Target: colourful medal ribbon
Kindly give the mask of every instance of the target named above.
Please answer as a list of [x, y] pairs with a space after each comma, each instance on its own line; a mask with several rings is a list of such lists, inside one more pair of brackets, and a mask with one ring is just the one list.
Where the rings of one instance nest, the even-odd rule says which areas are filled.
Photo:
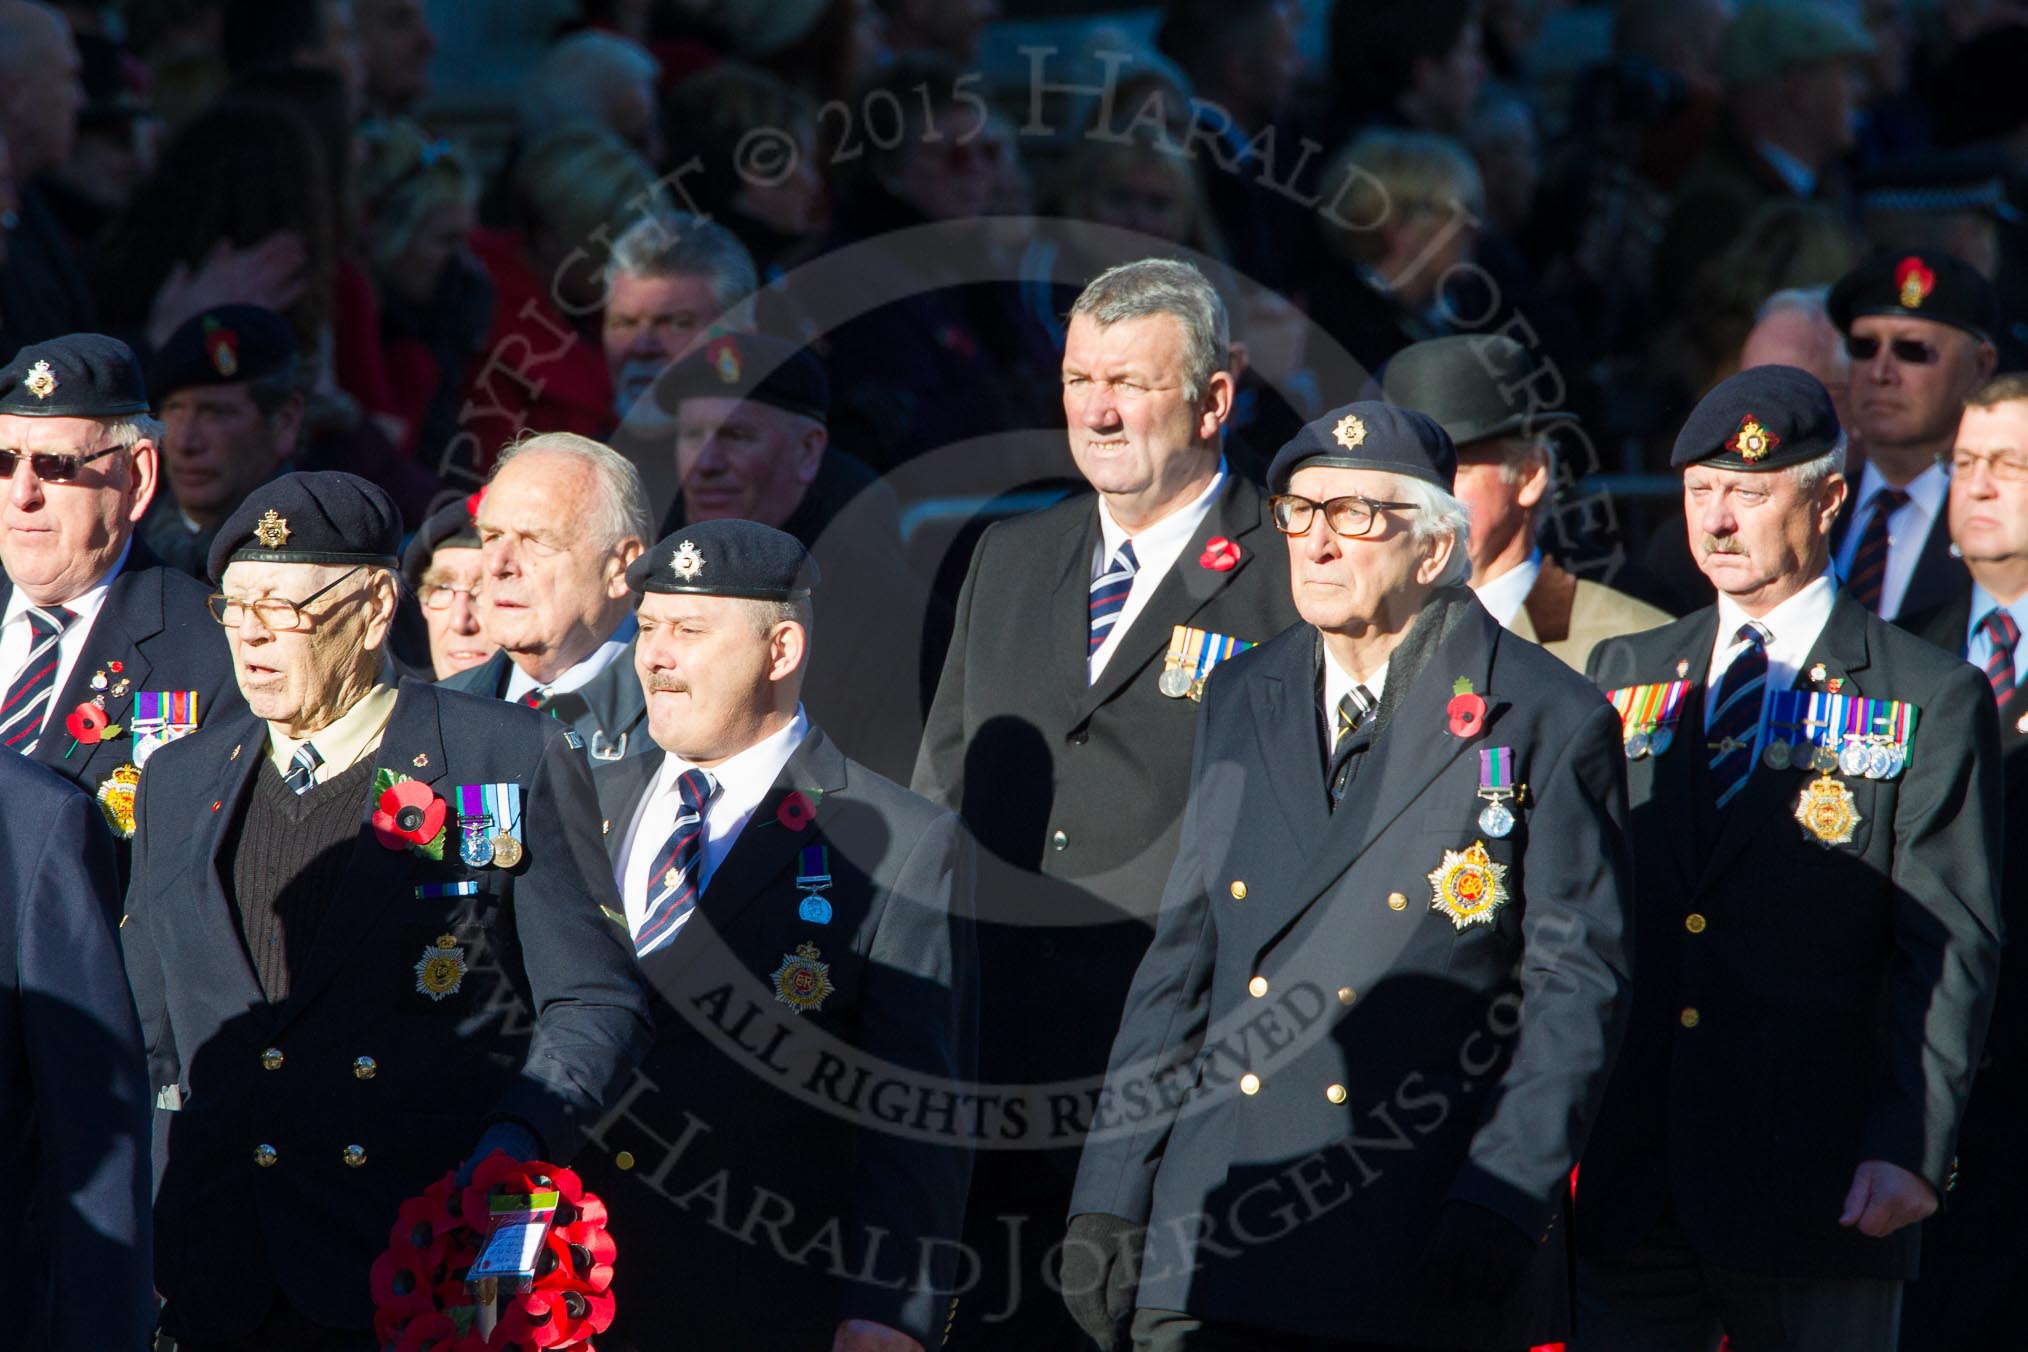
[[500, 783], [485, 786], [488, 800], [497, 830], [519, 840], [521, 820], [521, 786], [517, 783]]
[[167, 721], [163, 709], [164, 696], [170, 692], [144, 692], [136, 692], [132, 722], [135, 726], [156, 725]]
[[485, 786], [479, 785], [460, 785], [456, 787], [457, 811], [462, 821], [472, 821], [488, 814], [484, 790]]
[[814, 890], [829, 885], [831, 881], [828, 866], [828, 847], [823, 845], [809, 845], [800, 850], [800, 861], [799, 875], [796, 880], [796, 886]]
[[[1507, 746], [1497, 746], [1480, 748], [1480, 788], [1482, 796], [1511, 797], [1513, 780], [1512, 775], [1512, 748]], [[1486, 795], [1487, 790], [1501, 791], [1496, 795]]]
[[1680, 717], [1681, 708], [1691, 684], [1688, 679], [1672, 681], [1664, 687], [1663, 706], [1660, 716], [1660, 723], [1673, 727]]

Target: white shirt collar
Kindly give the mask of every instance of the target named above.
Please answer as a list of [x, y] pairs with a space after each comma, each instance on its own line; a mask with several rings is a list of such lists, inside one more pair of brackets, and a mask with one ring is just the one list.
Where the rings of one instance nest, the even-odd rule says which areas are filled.
[[1525, 560], [1483, 584], [1473, 588], [1480, 602], [1503, 628], [1510, 628], [1539, 577], [1543, 562], [1542, 551], [1533, 548]]
[[1152, 559], [1166, 552], [1172, 561], [1195, 532], [1226, 481], [1227, 467], [1221, 454], [1216, 472], [1207, 487], [1189, 503], [1135, 535], [1130, 535], [1117, 521], [1103, 495], [1098, 498], [1102, 553], [1091, 576], [1098, 576], [1122, 544], [1131, 539], [1134, 545], [1138, 570], [1148, 570]]
[[1377, 705], [1383, 694], [1391, 658], [1363, 682], [1358, 682], [1337, 663], [1326, 644], [1323, 648], [1323, 693], [1320, 711], [1327, 754], [1336, 738], [1336, 710], [1342, 697], [1356, 685], [1363, 684]]
[[[56, 604], [70, 611], [76, 618], [66, 626], [65, 634], [86, 632], [102, 606], [112, 584], [124, 569], [131, 553], [133, 541], [131, 535], [112, 567], [95, 583], [79, 595]], [[18, 584], [10, 588], [8, 601], [0, 625], [11, 625], [33, 605]]]
[[[1933, 462], [1903, 487], [1913, 504], [1921, 509], [1926, 520], [1933, 520], [1943, 511], [1949, 488], [1949, 476], [1943, 465]], [[1870, 514], [1875, 494], [1890, 487], [1873, 462], [1869, 461], [1862, 467], [1856, 505], [1859, 515], [1854, 518], [1854, 527], [1864, 527], [1863, 515]]]
[[1767, 163], [1792, 191], [1799, 197], [1809, 197], [1814, 191], [1818, 176], [1797, 158], [1771, 141], [1761, 140], [1756, 147]]
[[[596, 678], [632, 641], [637, 630], [636, 618], [629, 613], [611, 636], [588, 656], [567, 670], [555, 680], [540, 687], [550, 696], [577, 690]], [[502, 697], [514, 702], [538, 686], [538, 682], [509, 659], [509, 679]]]
[[[1756, 621], [1763, 629], [1768, 668], [1767, 691], [1790, 689], [1827, 621], [1836, 598], [1836, 582], [1828, 567], [1822, 574]], [[1742, 646], [1737, 640], [1738, 630], [1750, 619], [1734, 599], [1720, 592], [1717, 604], [1718, 623], [1706, 685], [1714, 689]], [[1707, 720], [1714, 711], [1707, 700]]]

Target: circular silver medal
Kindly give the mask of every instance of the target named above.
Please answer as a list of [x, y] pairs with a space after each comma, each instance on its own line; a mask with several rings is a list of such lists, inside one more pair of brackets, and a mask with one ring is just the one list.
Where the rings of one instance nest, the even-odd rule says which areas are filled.
[[1650, 753], [1651, 741], [1648, 733], [1644, 731], [1635, 731], [1626, 737], [1625, 742], [1626, 755], [1630, 760], [1643, 758]]
[[1781, 771], [1791, 768], [1793, 753], [1793, 747], [1788, 741], [1770, 741], [1763, 752], [1763, 763], [1771, 770]]
[[1898, 745], [1890, 748], [1888, 754], [1888, 766], [1884, 777], [1892, 779], [1899, 776], [1906, 767], [1907, 759], [1907, 750], [1903, 747]]
[[476, 829], [467, 829], [461, 838], [460, 857], [467, 866], [481, 868], [491, 863], [494, 857], [494, 846], [483, 827]]
[[1838, 755], [1832, 748], [1820, 745], [1815, 747], [1811, 759], [1811, 767], [1822, 773], [1829, 773], [1838, 769]]
[[1839, 771], [1849, 777], [1864, 777], [1868, 762], [1867, 750], [1863, 744], [1854, 741], [1848, 742], [1838, 754], [1837, 763]]
[[1497, 838], [1509, 835], [1515, 824], [1513, 815], [1504, 802], [1496, 800], [1488, 803], [1479, 815], [1478, 820], [1479, 826], [1486, 834]]
[[1158, 681], [1158, 689], [1162, 695], [1172, 698], [1183, 698], [1190, 692], [1191, 678], [1181, 667], [1171, 666], [1164, 669]]
[[1673, 731], [1665, 726], [1654, 730], [1650, 735], [1650, 754], [1654, 756], [1660, 756], [1666, 752], [1673, 742]]
[[1867, 752], [1868, 761], [1866, 777], [1870, 779], [1883, 779], [1887, 777], [1892, 765], [1892, 754], [1885, 744], [1874, 744]]

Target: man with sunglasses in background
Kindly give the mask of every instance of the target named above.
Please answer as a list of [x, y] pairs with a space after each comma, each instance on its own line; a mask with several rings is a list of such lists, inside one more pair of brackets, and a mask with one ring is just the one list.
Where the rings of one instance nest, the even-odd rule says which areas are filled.
[[1885, 619], [1934, 608], [1963, 584], [1964, 569], [1950, 554], [1944, 507], [1950, 477], [1938, 458], [1950, 452], [1966, 397], [1995, 372], [1996, 352], [1992, 339], [2001, 326], [2000, 301], [1991, 283], [1968, 263], [1933, 248], [1882, 253], [1865, 261], [1834, 285], [1828, 301], [1829, 317], [1843, 334], [1850, 359], [1849, 410], [1867, 457], [1853, 494], [1834, 527], [1831, 544], [1837, 575], [1854, 600]]
[[156, 1284], [178, 1352], [372, 1352], [371, 1268], [399, 1206], [456, 1165], [501, 1149], [517, 1159], [563, 1162], [649, 1042], [648, 1009], [601, 846], [596, 803], [576, 732], [523, 706], [393, 678], [387, 647], [397, 599], [398, 511], [383, 489], [346, 473], [292, 473], [257, 489], [221, 529], [208, 558], [212, 604], [249, 709], [169, 748], [138, 801], [139, 836], [121, 940], [156, 1078]]
[[1624, 764], [1614, 712], [1580, 676], [1542, 648], [1503, 629], [1469, 589], [1468, 509], [1454, 496], [1456, 450], [1439, 423], [1391, 404], [1359, 401], [1307, 425], [1276, 456], [1268, 477], [1302, 623], [1225, 663], [1206, 689], [1181, 839], [1151, 948], [1134, 979], [1077, 1181], [1062, 1288], [1083, 1329], [1107, 1352], [1374, 1352], [1395, 1348], [1523, 1348], [1569, 1331], [1568, 1179], [1603, 1091], [1630, 1001], [1625, 931], [1633, 887]]
[[0, 374], [0, 565], [0, 753], [29, 755], [94, 794], [118, 837], [133, 835], [132, 803], [142, 770], [158, 747], [242, 706], [225, 645], [204, 613], [206, 590], [198, 581], [161, 564], [134, 535], [159, 486], [157, 436], [138, 360], [124, 343], [97, 334], [76, 334], [24, 347]]

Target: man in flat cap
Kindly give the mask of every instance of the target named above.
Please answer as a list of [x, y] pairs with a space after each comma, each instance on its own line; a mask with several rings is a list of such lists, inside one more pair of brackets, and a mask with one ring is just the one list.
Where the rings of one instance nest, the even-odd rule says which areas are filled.
[[405, 549], [401, 566], [404, 579], [420, 601], [428, 633], [430, 658], [436, 680], [442, 680], [486, 663], [498, 650], [498, 645], [485, 635], [479, 619], [478, 599], [483, 587], [484, 561], [472, 507], [484, 491], [450, 501], [426, 518]]
[[1874, 255], [1837, 282], [1827, 305], [1851, 358], [1849, 406], [1867, 459], [1830, 538], [1838, 579], [1860, 605], [1887, 619], [1936, 607], [1963, 584], [1965, 569], [1950, 553], [1945, 504], [1950, 479], [1942, 458], [1949, 454], [1966, 399], [1995, 369], [2001, 307], [1991, 283], [1968, 264], [1936, 249]]
[[1999, 946], [2000, 769], [1993, 695], [1978, 670], [1879, 620], [1838, 584], [1830, 565], [1830, 529], [1845, 496], [1842, 437], [1826, 390], [1798, 368], [1768, 365], [1722, 381], [1694, 410], [1674, 444], [1693, 552], [1718, 593], [1717, 602], [1661, 629], [1599, 645], [1589, 672], [1622, 714], [1639, 876], [1634, 1019], [1579, 1178], [1579, 1352], [1640, 1348], [1713, 1352], [1727, 1335], [1743, 1347], [1894, 1349], [1903, 1281], [1915, 1275], [1920, 1227], [1948, 1186], [1957, 1130], [1991, 1005]]
[[1540, 405], [1543, 393], [1561, 393], [1561, 377], [1511, 337], [1491, 334], [1450, 336], [1413, 344], [1390, 360], [1383, 374], [1383, 396], [1391, 403], [1423, 413], [1441, 424], [1457, 448], [1456, 492], [1470, 516], [1470, 586], [1497, 621], [1523, 638], [1538, 642], [1577, 671], [1598, 640], [1667, 623], [1668, 613], [1591, 579], [1578, 577], [1540, 549], [1537, 523], [1552, 501], [1556, 480], [1554, 429], [1576, 422], [1574, 413]]
[[502, 1149], [519, 1158], [567, 1162], [586, 1123], [621, 1086], [650, 1037], [649, 1011], [601, 856], [589, 774], [569, 728], [521, 707], [391, 678], [386, 641], [395, 610], [398, 513], [383, 489], [343, 473], [294, 473], [260, 487], [221, 527], [207, 564], [219, 590], [211, 599], [251, 712], [166, 748], [168, 773], [147, 779], [138, 807], [139, 843], [122, 939], [157, 1080], [156, 1284], [178, 1349], [373, 1349], [369, 1271], [399, 1206], [459, 1162]]
[[15, 1199], [0, 1227], [0, 1294], [11, 1313], [10, 1346], [44, 1352], [143, 1352], [155, 1326], [148, 1203], [150, 1099], [141, 1035], [119, 960], [120, 895], [113, 843], [96, 804], [57, 774], [18, 756], [0, 757], [0, 994], [0, 1168], [13, 1183]]
[[255, 487], [284, 472], [298, 451], [304, 408], [294, 338], [287, 321], [275, 312], [255, 306], [225, 304], [183, 323], [154, 357], [148, 381], [163, 428], [159, 451], [168, 492], [158, 494], [142, 526], [142, 536], [159, 557], [196, 577], [203, 577], [209, 546], [223, 522]]
[[907, 567], [895, 495], [867, 466], [828, 442], [829, 383], [821, 359], [804, 347], [761, 335], [729, 335], [712, 340], [665, 372], [655, 394], [674, 417], [680, 490], [663, 533], [706, 520], [746, 519], [777, 528], [795, 537], [818, 561], [827, 579], [827, 641], [814, 650], [803, 693], [813, 715], [851, 758], [889, 777], [906, 780], [916, 759], [927, 699], [924, 652], [948, 634], [948, 609], [933, 603], [928, 589]]
[[669, 1260], [631, 1288], [603, 1345], [648, 1352], [679, 1346], [903, 1352], [940, 1347], [953, 1289], [962, 1277], [957, 1247], [974, 1129], [975, 949], [970, 929], [973, 848], [959, 819], [850, 760], [806, 711], [799, 697], [810, 655], [828, 639], [812, 594], [821, 572], [794, 537], [751, 521], [700, 521], [665, 539], [628, 570], [640, 598], [634, 662], [657, 752], [601, 767], [594, 774], [628, 929], [654, 992], [658, 1039], [629, 1088], [592, 1130], [582, 1177], [612, 1206], [614, 1238], [626, 1253]]
[[157, 437], [138, 362], [124, 342], [94, 334], [79, 334], [25, 347], [0, 373], [0, 477], [6, 481], [0, 524], [0, 751], [28, 755], [95, 795], [118, 836], [132, 836], [134, 789], [154, 750], [216, 716], [233, 716], [241, 707], [226, 646], [204, 615], [205, 587], [160, 563], [134, 535], [159, 487]]
[[1538, 646], [1503, 630], [1468, 589], [1467, 511], [1453, 494], [1455, 448], [1435, 421], [1382, 402], [1357, 402], [1306, 426], [1275, 458], [1268, 477], [1304, 623], [1227, 663], [1206, 688], [1182, 838], [1152, 947], [1134, 980], [1078, 1178], [1062, 1283], [1066, 1301], [1101, 1348], [1271, 1350], [1523, 1347], [1568, 1331], [1567, 1184], [1611, 1065], [1630, 995], [1622, 929], [1633, 892], [1623, 769], [1614, 717], [1583, 679]]
[[640, 473], [632, 463], [605, 444], [569, 432], [531, 435], [503, 451], [474, 513], [483, 558], [479, 612], [482, 631], [501, 649], [484, 663], [448, 678], [450, 689], [521, 703], [559, 718], [577, 732], [591, 760], [603, 762], [646, 751], [644, 704], [630, 668], [634, 622], [625, 571], [650, 539], [651, 521]]
[[967, 1220], [967, 1243], [982, 1253], [983, 1280], [960, 1304], [954, 1343], [1019, 1351], [1071, 1344], [1080, 1336], [1054, 1292], [1055, 1257], [1090, 1103], [1129, 982], [1146, 946], [1177, 841], [1201, 682], [1231, 651], [1265, 640], [1294, 622], [1286, 560], [1259, 488], [1229, 467], [1220, 446], [1233, 401], [1224, 303], [1201, 273], [1186, 263], [1143, 259], [1102, 273], [1072, 306], [1061, 370], [1071, 456], [1096, 492], [987, 529], [974, 552], [912, 786], [961, 814], [981, 845], [982, 1077], [1020, 1096], [981, 1154]]

